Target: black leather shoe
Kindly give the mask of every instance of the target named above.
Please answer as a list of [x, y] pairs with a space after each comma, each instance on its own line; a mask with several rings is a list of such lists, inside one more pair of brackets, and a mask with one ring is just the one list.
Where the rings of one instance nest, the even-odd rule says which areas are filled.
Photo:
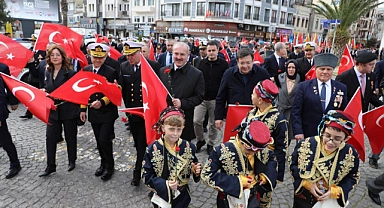
[[39, 174], [39, 177], [44, 177], [50, 175], [52, 173], [56, 172], [56, 166], [49, 166], [45, 169], [44, 174], [43, 172], [40, 176]]
[[213, 146], [209, 145], [207, 145], [207, 153], [210, 154], [213, 149]]
[[19, 116], [19, 118], [27, 119], [31, 119], [32, 117], [32, 115], [28, 115], [26, 114], [22, 116]]
[[206, 127], [204, 127], [203, 130], [204, 133], [207, 133], [208, 131]]
[[368, 190], [368, 194], [371, 199], [378, 205], [381, 205], [381, 201], [380, 196], [379, 194], [376, 194]]
[[206, 143], [205, 141], [198, 141], [196, 144], [196, 153], [199, 153], [201, 149]]
[[131, 130], [131, 126], [128, 124], [129, 125], [125, 125], [127, 126], [126, 130], [129, 130], [127, 131]]
[[371, 167], [375, 169], [379, 169], [378, 165], [378, 161], [374, 159], [370, 158], [369, 161], [370, 168]]
[[20, 166], [18, 167], [14, 167], [10, 168], [8, 172], [7, 171], [6, 179], [8, 179], [12, 178], [17, 175], [18, 175], [19, 171], [20, 173], [21, 168]]
[[69, 172], [75, 169], [75, 162], [69, 162], [68, 168], [68, 172]]
[[134, 178], [131, 180], [131, 185], [134, 186], [139, 186], [140, 184], [140, 180], [138, 180]]
[[114, 171], [112, 170], [105, 169], [102, 175], [101, 174], [101, 179], [104, 181], [108, 181], [112, 176]]
[[105, 168], [103, 167], [105, 166], [101, 166], [96, 170], [95, 175], [96, 176], [101, 176], [103, 173]]

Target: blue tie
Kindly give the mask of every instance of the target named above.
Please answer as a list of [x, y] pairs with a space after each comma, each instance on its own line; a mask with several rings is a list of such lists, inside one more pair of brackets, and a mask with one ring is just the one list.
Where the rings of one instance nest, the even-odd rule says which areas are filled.
[[322, 85], [321, 94], [320, 93], [321, 104], [324, 112], [325, 109], [326, 99], [326, 85], [323, 81]]
[[172, 64], [173, 63], [172, 54], [173, 53], [169, 53], [169, 64]]

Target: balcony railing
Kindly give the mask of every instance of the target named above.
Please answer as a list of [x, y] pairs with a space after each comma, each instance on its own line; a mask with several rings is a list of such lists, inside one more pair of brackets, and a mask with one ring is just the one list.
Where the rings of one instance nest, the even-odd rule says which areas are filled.
[[244, 19], [250, 19], [250, 14], [249, 13], [245, 13], [244, 15]]
[[280, 24], [285, 24], [285, 18], [280, 18]]
[[277, 19], [276, 17], [272, 17], [271, 20], [272, 23], [276, 23]]
[[259, 20], [260, 19], [259, 16], [261, 15], [258, 14], [253, 16], [253, 20]]

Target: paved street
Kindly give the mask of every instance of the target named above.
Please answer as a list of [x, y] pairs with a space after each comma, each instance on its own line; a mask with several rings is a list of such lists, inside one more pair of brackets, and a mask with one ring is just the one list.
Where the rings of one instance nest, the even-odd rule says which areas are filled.
[[[12, 113], [7, 121], [23, 168], [18, 176], [9, 180], [5, 179], [5, 174], [9, 167], [9, 162], [4, 150], [0, 149], [0, 207], [121, 207], [151, 207], [147, 188], [142, 185], [138, 188], [130, 185], [135, 157], [135, 152], [132, 139], [120, 118], [116, 121], [115, 128], [116, 137], [114, 141], [115, 173], [111, 180], [103, 183], [99, 177], [95, 177], [94, 173], [100, 164], [96, 144], [90, 124], [87, 122], [85, 126], [79, 127], [78, 142], [78, 157], [76, 169], [71, 172], [67, 172], [68, 161], [65, 142], [59, 143], [57, 154], [57, 172], [46, 178], [39, 178], [38, 175], [43, 172], [46, 167], [45, 148], [45, 124], [36, 118], [25, 120], [17, 118], [25, 113], [25, 107], [19, 104], [19, 109]], [[350, 195], [350, 207], [378, 207], [369, 199], [365, 186], [365, 182], [367, 178], [378, 176], [384, 169], [384, 161], [380, 160], [380, 170], [370, 169], [368, 162], [360, 165], [361, 177], [360, 183]], [[191, 181], [192, 202], [190, 207], [215, 207], [216, 191], [201, 183], [195, 184]], [[285, 182], [277, 185], [273, 197], [273, 207], [279, 207], [286, 208], [291, 207], [293, 195], [292, 180], [288, 172], [286, 172]], [[204, 148], [197, 156], [200, 161], [205, 162], [207, 155]], [[384, 194], [381, 194], [382, 200], [384, 200]], [[367, 156], [369, 151], [367, 147]]]

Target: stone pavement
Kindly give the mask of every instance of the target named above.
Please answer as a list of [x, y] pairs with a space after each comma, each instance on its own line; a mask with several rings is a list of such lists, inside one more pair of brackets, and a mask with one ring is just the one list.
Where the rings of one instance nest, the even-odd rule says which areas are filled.
[[[120, 118], [116, 122], [115, 127], [116, 137], [114, 141], [115, 173], [110, 181], [104, 182], [98, 177], [94, 177], [94, 172], [98, 168], [100, 160], [89, 122], [79, 128], [78, 141], [78, 156], [77, 165], [74, 171], [67, 172], [68, 161], [65, 142], [59, 143], [57, 154], [57, 172], [46, 178], [39, 178], [38, 175], [43, 172], [46, 167], [45, 148], [45, 124], [36, 118], [25, 120], [17, 118], [25, 113], [25, 107], [19, 104], [19, 109], [12, 113], [7, 121], [23, 168], [18, 176], [9, 180], [5, 179], [5, 174], [9, 167], [9, 162], [4, 150], [0, 149], [0, 207], [124, 207], [151, 207], [150, 200], [148, 196], [148, 189], [142, 185], [138, 188], [130, 185], [135, 157], [135, 150], [133, 146], [133, 141]], [[371, 169], [367, 163], [360, 164], [361, 180], [358, 186], [350, 194], [350, 207], [377, 207], [368, 196], [364, 183], [367, 178], [375, 177], [383, 173], [384, 161], [380, 160], [380, 170]], [[215, 207], [216, 191], [201, 183], [195, 184], [191, 181], [190, 185], [192, 198], [191, 207], [207, 208]], [[285, 182], [277, 185], [273, 195], [273, 207], [287, 208], [291, 207], [293, 195], [292, 180], [287, 168]], [[205, 162], [207, 155], [204, 147], [201, 153], [196, 154], [200, 161]], [[382, 200], [384, 200], [384, 194], [381, 194]], [[290, 150], [294, 147], [292, 143]], [[367, 147], [367, 156], [369, 151]]]

